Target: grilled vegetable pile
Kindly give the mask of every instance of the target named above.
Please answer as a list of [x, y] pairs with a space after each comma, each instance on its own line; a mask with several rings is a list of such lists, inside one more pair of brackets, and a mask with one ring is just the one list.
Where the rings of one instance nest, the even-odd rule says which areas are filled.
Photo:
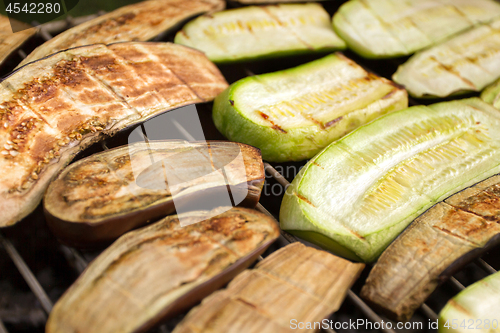
[[226, 284], [229, 280], [252, 263], [279, 235], [276, 221], [268, 216], [250, 209], [234, 208], [221, 214], [216, 211], [200, 211], [184, 214], [183, 218], [198, 220], [202, 218], [203, 222], [185, 226], [180, 225], [177, 216], [171, 216], [150, 226], [124, 235], [95, 259], [85, 271], [56, 304], [50, 315], [46, 329], [46, 333], [65, 332], [135, 332], [144, 331], [153, 326], [161, 320], [187, 309], [215, 290]]
[[285, 194], [280, 211], [281, 228], [349, 258], [370, 262], [376, 260], [380, 254], [412, 220], [437, 202], [462, 189], [499, 172], [500, 168], [500, 112], [477, 98], [441, 103], [428, 106], [418, 106], [386, 115], [333, 143], [307, 163]]
[[287, 4], [283, 5], [239, 8], [202, 16], [188, 23], [175, 37], [175, 42], [201, 50], [213, 61], [217, 63], [240, 61], [265, 57], [273, 57], [290, 54], [306, 53], [344, 49], [345, 45], [344, 41], [338, 37], [332, 29], [328, 13], [319, 4]]
[[[112, 240], [129, 230], [153, 220], [173, 213], [177, 210], [199, 209], [211, 201], [219, 205], [230, 205], [231, 201], [227, 193], [229, 188], [234, 203], [254, 207], [258, 202], [265, 175], [262, 161], [258, 149], [246, 145], [229, 142], [190, 142], [174, 141], [150, 141], [146, 143], [137, 143], [93, 155], [68, 166], [51, 184], [47, 190], [44, 200], [44, 208], [49, 226], [58, 238], [74, 246], [87, 246]], [[217, 196], [220, 200], [212, 200], [213, 196]]]
[[471, 27], [475, 24], [488, 22], [500, 16], [500, 4], [491, 0], [411, 0], [407, 1], [391, 0], [351, 0], [342, 5], [333, 18], [333, 25], [336, 31], [347, 43], [350, 48], [361, 55], [368, 58], [382, 58], [403, 56], [438, 43], [455, 34]]
[[109, 13], [91, 20], [67, 30], [46, 42], [37, 48], [22, 61], [19, 66], [62, 50], [80, 46], [101, 43], [107, 44], [119, 42], [138, 41], [147, 41], [173, 28], [186, 19], [199, 14], [211, 11], [220, 10], [225, 7], [225, 2], [221, 0], [149, 0], [122, 7]]
[[480, 25], [443, 43], [416, 54], [400, 67], [393, 77], [394, 81], [405, 86], [411, 95], [417, 97], [445, 97], [455, 94], [472, 91], [479, 91], [500, 77], [500, 19], [488, 24]]
[[312, 157], [333, 141], [343, 136], [358, 127], [384, 114], [406, 108], [408, 104], [406, 91], [398, 87], [389, 81], [367, 72], [361, 67], [349, 59], [338, 53], [295, 68], [269, 74], [248, 77], [233, 84], [215, 99], [213, 111], [213, 119], [216, 126], [228, 139], [246, 143], [260, 148], [264, 159], [278, 162], [303, 160]]
[[193, 309], [176, 328], [173, 333], [185, 333], [204, 332], [208, 333], [235, 332], [259, 333], [264, 332], [289, 332], [294, 323], [309, 323], [321, 321], [339, 308], [348, 290], [358, 277], [364, 266], [363, 264], [354, 264], [325, 252], [311, 248], [299, 243], [293, 243], [277, 251], [256, 265], [255, 269], [245, 271], [236, 277], [227, 288], [206, 298], [201, 305]]
[[91, 144], [126, 127], [146, 120], [163, 112], [188, 104], [209, 101], [228, 86], [215, 66], [201, 52], [178, 45], [166, 43], [119, 43], [108, 46], [100, 44], [68, 50], [29, 64], [17, 70], [0, 83], [0, 100], [1, 112], [0, 143], [4, 149], [0, 153], [0, 167], [3, 171], [0, 177], [0, 227], [14, 224], [33, 210], [38, 204], [51, 179], [80, 151]]
[[444, 281], [470, 261], [500, 243], [500, 219], [498, 213], [500, 209], [500, 176], [496, 176], [456, 194], [435, 206], [422, 215], [389, 246], [379, 259], [370, 274], [362, 291], [362, 297], [392, 318], [399, 320], [408, 320], [440, 283]]

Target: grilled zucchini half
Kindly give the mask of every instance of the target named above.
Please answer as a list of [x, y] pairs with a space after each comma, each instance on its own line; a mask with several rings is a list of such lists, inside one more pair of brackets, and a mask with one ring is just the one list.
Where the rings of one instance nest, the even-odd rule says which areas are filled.
[[411, 95], [418, 98], [433, 97], [445, 97], [471, 91], [480, 91], [500, 77], [500, 18], [488, 24], [480, 25], [441, 44], [416, 54], [405, 63], [399, 67], [393, 78], [397, 83], [403, 84]]
[[362, 56], [369, 58], [387, 58], [407, 55], [440, 42], [457, 33], [466, 30], [475, 24], [488, 22], [500, 16], [500, 4], [491, 0], [410, 0], [406, 1], [394, 0], [351, 0], [341, 6], [333, 18], [333, 25], [335, 30], [346, 42], [351, 49]]
[[341, 54], [337, 53], [292, 69], [245, 78], [233, 84], [215, 99], [213, 110], [213, 120], [218, 130], [231, 140], [248, 144], [261, 149], [263, 159], [276, 162], [305, 160], [312, 157], [333, 141], [343, 136], [358, 127], [386, 113], [406, 108], [408, 104], [406, 91], [390, 81], [367, 72], [361, 67]]
[[268, 6], [253, 6], [223, 11], [199, 17], [188, 23], [175, 37], [175, 42], [201, 50], [207, 55], [209, 59], [217, 63], [233, 62], [259, 58], [274, 57], [294, 54], [307, 53], [345, 49], [346, 45], [344, 41], [337, 36], [330, 25], [330, 17], [320, 4], [287, 4]]
[[500, 171], [500, 112], [477, 98], [457, 101], [445, 102], [428, 106], [417, 106], [386, 115], [334, 142], [307, 163], [288, 189], [281, 206], [280, 221], [283, 229], [349, 258], [370, 262], [375, 261], [380, 254], [415, 218], [437, 202]]
[[500, 325], [500, 317], [499, 313], [500, 305], [500, 271], [475, 283], [468, 287], [448, 302], [439, 315], [439, 332], [450, 332], [463, 333], [472, 331], [468, 327], [473, 327], [482, 332], [498, 332]]

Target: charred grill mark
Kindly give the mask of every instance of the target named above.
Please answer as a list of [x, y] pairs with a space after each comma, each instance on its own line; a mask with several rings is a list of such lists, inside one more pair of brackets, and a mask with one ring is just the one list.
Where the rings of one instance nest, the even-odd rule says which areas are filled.
[[476, 88], [474, 84], [469, 80], [468, 79], [461, 76], [459, 72], [454, 69], [453, 66], [446, 65], [440, 62], [436, 57], [430, 55], [429, 59], [435, 62], [437, 67], [442, 69], [446, 71], [460, 79], [463, 82], [473, 89], [475, 89]]
[[313, 164], [318, 167], [324, 170], [324, 167], [323, 167], [318, 163], [315, 161], [314, 160]]
[[330, 127], [343, 119], [343, 117], [341, 116], [326, 123], [324, 126], [326, 128]]
[[310, 202], [307, 198], [300, 194], [294, 192], [293, 194], [300, 200], [303, 201], [313, 207], [316, 208], [316, 206], [311, 203], [313, 202]]
[[229, 103], [232, 105], [230, 106], [234, 106], [234, 100], [229, 100]]
[[385, 100], [383, 99], [388, 99], [390, 98], [398, 92], [398, 91], [399, 90], [395, 89], [393, 90], [381, 98], [381, 99]]
[[270, 120], [268, 115], [260, 111], [258, 111], [259, 115], [265, 120], [269, 122], [272, 126], [271, 128], [272, 128], [279, 131], [284, 134], [285, 134], [288, 132], [282, 128], [274, 122], [275, 121]]

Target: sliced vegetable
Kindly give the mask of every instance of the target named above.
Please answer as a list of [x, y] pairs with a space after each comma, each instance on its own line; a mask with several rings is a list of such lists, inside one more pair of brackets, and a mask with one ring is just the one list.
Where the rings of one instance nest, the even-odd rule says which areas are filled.
[[213, 110], [213, 120], [219, 131], [231, 140], [246, 143], [261, 149], [264, 160], [277, 162], [308, 159], [312, 157], [333, 141], [381, 115], [406, 108], [408, 104], [406, 91], [398, 87], [390, 81], [367, 72], [361, 67], [341, 54], [337, 53], [295, 68], [268, 74], [248, 77], [235, 83], [215, 99]]
[[362, 297], [374, 307], [396, 320], [407, 321], [436, 288], [440, 284], [471, 261], [500, 243], [500, 176], [495, 176], [485, 181], [454, 195], [430, 209], [422, 215], [389, 246], [380, 257], [371, 272], [361, 293]]
[[[102, 333], [129, 332], [144, 332], [162, 320], [188, 309], [203, 298], [224, 285], [258, 258], [279, 236], [277, 222], [272, 218], [254, 210], [242, 208], [233, 208], [228, 211], [224, 207], [218, 210], [192, 212], [177, 216], [170, 216], [150, 226], [128, 233], [120, 238], [96, 258], [59, 300], [50, 314], [46, 328], [46, 333], [65, 332], [98, 332]], [[197, 221], [202, 217], [202, 222], [182, 226], [179, 222], [180, 217]]]
[[19, 66], [44, 57], [59, 51], [79, 46], [102, 43], [112, 43], [130, 41], [147, 41], [173, 28], [188, 18], [207, 12], [225, 9], [225, 2], [221, 0], [148, 0], [125, 6], [76, 26], [61, 33], [38, 47], [24, 59]]
[[416, 54], [405, 63], [399, 67], [393, 78], [397, 83], [404, 85], [411, 95], [417, 97], [445, 97], [456, 94], [473, 91], [480, 91], [500, 77], [500, 19], [488, 24], [480, 25], [443, 43]]
[[448, 302], [439, 315], [439, 332], [500, 332], [500, 271], [487, 277], [479, 281], [468, 287]]
[[3, 149], [0, 153], [0, 208], [1, 212], [0, 227], [12, 225], [35, 209], [52, 178], [79, 152], [91, 144], [124, 128], [146, 120], [159, 114], [182, 106], [211, 100], [228, 86], [218, 69], [201, 52], [171, 43], [138, 43], [119, 43], [108, 46], [100, 44], [71, 49], [26, 65], [12, 73], [0, 83], [0, 145]]
[[36, 28], [30, 28], [26, 25], [26, 29], [19, 31], [15, 33], [12, 32], [11, 20], [17, 24], [24, 26], [25, 24], [20, 22], [14, 21], [13, 19], [9, 20], [7, 16], [0, 15], [0, 65], [4, 62], [10, 54], [16, 50], [26, 41], [36, 33]]
[[[207, 333], [232, 332], [259, 333], [264, 332], [289, 332], [294, 329], [294, 325], [317, 322], [321, 321], [339, 308], [349, 289], [356, 280], [363, 269], [364, 264], [354, 264], [326, 252], [317, 250], [299, 243], [293, 243], [275, 252], [257, 264], [255, 269], [245, 271], [236, 277], [226, 289], [215, 293], [203, 301], [201, 305], [191, 310], [181, 323], [177, 325], [173, 333], [193, 333], [203, 332]], [[303, 331], [317, 331], [312, 329]]]
[[409, 0], [405, 1], [395, 0], [351, 0], [341, 6], [333, 18], [333, 26], [340, 37], [344, 39], [350, 48], [362, 56], [369, 58], [384, 58], [408, 55], [422, 49], [441, 42], [452, 35], [465, 30], [478, 23], [488, 22], [500, 16], [500, 4], [491, 0]]
[[247, 5], [254, 4], [265, 4], [284, 3], [303, 2], [322, 1], [332, 1], [330, 0], [230, 0], [230, 1], [239, 3]]
[[257, 204], [265, 178], [262, 160], [258, 149], [246, 145], [223, 141], [191, 142], [171, 140], [172, 141], [148, 141], [148, 143], [138, 143], [92, 155], [69, 166], [50, 184], [44, 198], [44, 208], [49, 226], [58, 238], [73, 246], [87, 246], [97, 243], [104, 243], [115, 239], [127, 231], [153, 220], [178, 211], [197, 210], [205, 206], [219, 206], [237, 204], [253, 207]]
[[454, 193], [500, 171], [500, 112], [477, 98], [435, 104], [428, 107], [418, 106], [388, 114], [364, 126], [330, 145], [308, 162], [295, 179], [285, 195], [281, 206], [280, 219], [282, 228], [349, 258], [370, 262], [376, 260], [381, 253], [411, 221], [434, 204]]
[[213, 61], [218, 63], [239, 61], [267, 57], [274, 57], [291, 54], [331, 51], [345, 48], [345, 43], [335, 33], [330, 24], [330, 18], [327, 12], [318, 4], [281, 4], [281, 5], [257, 7], [253, 6], [223, 11], [208, 15], [201, 16], [188, 23], [175, 37], [175, 42], [201, 50]]
[[484, 101], [488, 103], [493, 105], [495, 108], [500, 109], [500, 80], [497, 80], [496, 82], [489, 86], [482, 92], [481, 97]]

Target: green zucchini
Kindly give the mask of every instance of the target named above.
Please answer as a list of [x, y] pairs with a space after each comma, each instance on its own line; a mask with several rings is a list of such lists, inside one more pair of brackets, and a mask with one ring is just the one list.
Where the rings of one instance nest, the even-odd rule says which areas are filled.
[[441, 44], [416, 54], [405, 63], [399, 67], [393, 78], [397, 82], [405, 86], [410, 94], [415, 97], [445, 97], [471, 91], [480, 91], [500, 77], [500, 18], [488, 24], [480, 25]]
[[500, 80], [497, 80], [497, 81], [486, 88], [484, 90], [481, 95], [481, 98], [486, 102], [493, 105], [495, 108], [500, 109]]
[[218, 12], [201, 16], [186, 24], [182, 30], [176, 34], [175, 42], [201, 50], [213, 61], [218, 63], [231, 62], [295, 54], [338, 50], [347, 48], [345, 42], [336, 35], [330, 24], [330, 17], [320, 4], [309, 3], [311, 4], [285, 4], [269, 6], [252, 6]]
[[[281, 205], [280, 220], [282, 229], [301, 235], [307, 240], [354, 260], [358, 258], [366, 262], [373, 262], [396, 236], [419, 215], [436, 203], [464, 188], [500, 172], [500, 112], [477, 98], [447, 102], [427, 106], [417, 106], [388, 114], [362, 127], [330, 145], [308, 162], [288, 188]], [[331, 243], [322, 239], [317, 241], [316, 232], [329, 238]], [[338, 247], [346, 248], [339, 252]]]
[[263, 159], [276, 162], [305, 160], [312, 157], [332, 142], [358, 127], [386, 113], [406, 108], [408, 104], [406, 91], [390, 81], [367, 72], [361, 67], [341, 54], [337, 53], [292, 69], [245, 78], [233, 84], [216, 98], [213, 109], [213, 119], [217, 128], [230, 140], [245, 143], [261, 149]]
[[438, 43], [459, 32], [465, 30], [478, 23], [488, 22], [500, 16], [500, 4], [491, 0], [409, 0], [405, 1], [397, 0], [351, 0], [341, 6], [333, 18], [333, 25], [335, 30], [347, 43], [350, 48], [362, 56], [369, 58], [387, 58], [408, 55], [422, 49]]
[[500, 271], [473, 284], [465, 289], [448, 302], [441, 312], [439, 320], [439, 332], [452, 332], [461, 333], [477, 331], [484, 332], [500, 332]]

